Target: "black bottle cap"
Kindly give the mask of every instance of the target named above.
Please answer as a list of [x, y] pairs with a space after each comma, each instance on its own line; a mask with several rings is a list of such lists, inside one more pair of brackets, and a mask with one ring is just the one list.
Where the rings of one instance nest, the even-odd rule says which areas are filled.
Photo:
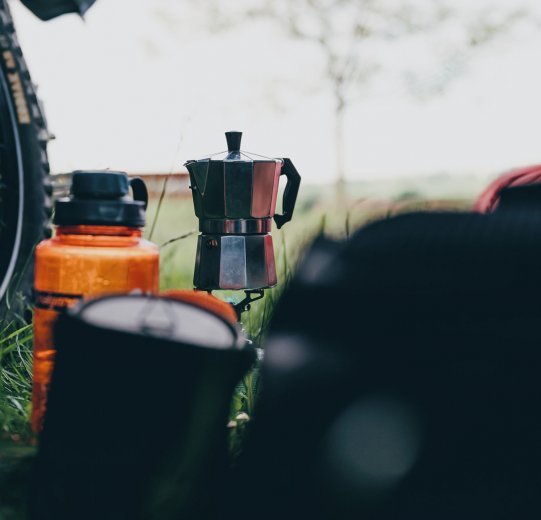
[[122, 172], [117, 172], [83, 171], [79, 170], [73, 172], [72, 176], [71, 193], [74, 197], [84, 199], [114, 199], [126, 196], [129, 192], [129, 183], [127, 175]]
[[148, 196], [145, 189], [140, 188], [145, 185], [142, 180], [138, 179], [134, 193], [136, 200], [129, 197], [129, 187], [136, 180], [129, 181], [126, 172], [110, 171], [79, 171], [73, 172], [70, 196], [56, 201], [53, 223], [57, 225], [114, 225], [134, 227], [141, 227], [145, 225], [145, 212]]

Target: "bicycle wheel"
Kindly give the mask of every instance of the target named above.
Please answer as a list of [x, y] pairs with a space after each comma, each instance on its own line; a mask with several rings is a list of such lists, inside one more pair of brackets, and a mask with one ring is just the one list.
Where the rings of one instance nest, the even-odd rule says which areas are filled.
[[6, 0], [0, 0], [0, 319], [20, 315], [28, 306], [33, 274], [33, 248], [48, 232], [48, 224], [51, 213], [51, 202], [52, 188], [49, 177], [49, 169], [46, 148], [49, 137], [44, 116], [18, 42], [10, 12]]

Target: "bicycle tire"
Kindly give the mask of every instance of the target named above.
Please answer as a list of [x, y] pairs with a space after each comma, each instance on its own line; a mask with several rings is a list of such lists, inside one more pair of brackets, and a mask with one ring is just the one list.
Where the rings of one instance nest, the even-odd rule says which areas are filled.
[[29, 308], [33, 277], [33, 251], [36, 244], [50, 233], [49, 223], [52, 210], [52, 187], [49, 175], [49, 166], [46, 147], [50, 138], [42, 108], [16, 36], [15, 28], [6, 0], [0, 0], [0, 320], [22, 317]]

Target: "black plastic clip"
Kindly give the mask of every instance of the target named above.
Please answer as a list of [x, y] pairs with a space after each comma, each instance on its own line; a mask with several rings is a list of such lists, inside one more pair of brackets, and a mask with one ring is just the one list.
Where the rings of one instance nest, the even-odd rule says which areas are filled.
[[262, 299], [264, 296], [264, 289], [257, 289], [255, 290], [245, 290], [246, 297], [239, 302], [233, 305], [239, 319], [242, 313], [246, 311], [250, 310], [252, 302]]

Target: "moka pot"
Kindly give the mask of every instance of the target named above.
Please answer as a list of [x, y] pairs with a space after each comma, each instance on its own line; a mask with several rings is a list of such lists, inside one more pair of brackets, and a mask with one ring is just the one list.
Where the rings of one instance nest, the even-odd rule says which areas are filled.
[[[230, 289], [235, 290], [256, 290], [274, 286], [277, 282], [273, 245], [271, 231], [273, 218], [279, 228], [292, 219], [301, 177], [289, 158], [270, 158], [240, 150], [242, 132], [226, 132], [228, 151], [195, 160], [190, 160], [185, 165], [189, 172], [195, 212], [199, 220], [199, 236], [193, 286], [202, 290]], [[282, 214], [275, 214], [280, 175], [288, 177], [283, 197]]]

